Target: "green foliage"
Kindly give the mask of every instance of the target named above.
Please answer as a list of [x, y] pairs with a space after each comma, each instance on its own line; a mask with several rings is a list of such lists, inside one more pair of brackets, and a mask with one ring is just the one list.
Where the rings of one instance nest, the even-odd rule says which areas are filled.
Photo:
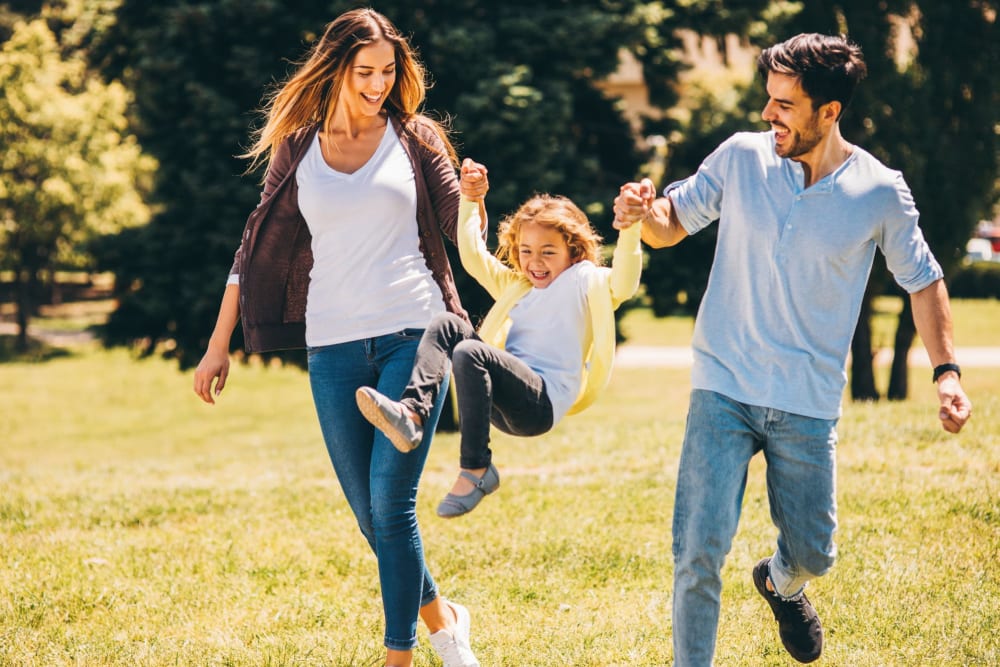
[[961, 267], [956, 270], [949, 281], [949, 291], [952, 297], [958, 298], [981, 299], [991, 298], [1000, 300], [1000, 263], [994, 262], [975, 262]]
[[21, 323], [33, 312], [35, 291], [56, 265], [83, 266], [89, 261], [83, 250], [90, 239], [144, 223], [149, 214], [141, 192], [154, 163], [141, 157], [138, 143], [126, 134], [125, 108], [129, 98], [126, 89], [118, 83], [105, 84], [88, 72], [81, 58], [61, 55], [59, 44], [43, 20], [17, 23], [0, 52], [0, 144], [5, 148], [0, 156], [0, 268], [13, 271]]
[[[293, 7], [269, 0], [149, 3], [143, 0], [124, 0], [116, 12], [114, 26], [95, 37], [90, 54], [109, 76], [122, 77], [135, 92], [134, 123], [144, 147], [160, 160], [155, 199], [162, 209], [148, 227], [101, 244], [102, 266], [118, 275], [120, 305], [105, 333], [109, 344], [145, 340], [149, 352], [164, 340], [183, 367], [195, 363], [207, 343], [224, 281], [245, 217], [257, 202], [259, 174], [239, 178], [246, 165], [233, 157], [244, 148], [266, 86], [282, 78], [329, 19], [357, 3], [337, 2]], [[495, 3], [450, 0], [428, 3], [393, 0], [376, 7], [410, 35], [433, 79], [426, 109], [450, 120], [461, 154], [488, 164], [491, 177], [490, 211], [495, 221], [537, 190], [565, 194], [579, 203], [611, 243], [610, 206], [620, 184], [633, 178], [642, 161], [617, 102], [601, 93], [596, 83], [616, 68], [619, 49], [630, 49], [642, 62], [656, 102], [670, 107], [676, 97], [670, 85], [680, 68], [675, 30], [693, 17], [708, 24], [722, 2], [687, 2], [676, 6], [623, 0], [540, 1]], [[453, 262], [465, 305], [477, 316], [489, 307], [484, 294], [463, 273], [453, 252]], [[730, 26], [746, 11], [722, 12], [719, 25]], [[768, 4], [759, 0], [744, 5], [756, 7]]]
[[870, 75], [859, 87], [857, 96], [842, 123], [845, 135], [903, 174], [921, 212], [921, 227], [935, 255], [948, 272], [962, 257], [964, 246], [978, 221], [989, 217], [998, 193], [996, 185], [1000, 140], [996, 127], [1000, 120], [1000, 73], [994, 64], [1000, 60], [1000, 35], [996, 21], [996, 7], [976, 0], [932, 0], [873, 3], [862, 0], [832, 3], [806, 0], [803, 11], [786, 29], [790, 31], [846, 32], [863, 47]]
[[[867, 0], [829, 2], [806, 0], [796, 3], [774, 3], [751, 24], [747, 34], [756, 45], [768, 45], [800, 32], [846, 33], [863, 47], [870, 75], [861, 85], [841, 124], [845, 136], [904, 174], [921, 212], [921, 225], [932, 249], [947, 271], [955, 266], [977, 220], [988, 218], [997, 196], [996, 183], [1000, 142], [996, 128], [1000, 122], [1000, 71], [994, 65], [1000, 58], [995, 6], [975, 0], [904, 0], [874, 3]], [[707, 89], [670, 150], [668, 180], [689, 175], [722, 139], [738, 129], [763, 128], [758, 113], [764, 101], [761, 81], [755, 80], [740, 105], [726, 105], [719, 91]], [[706, 238], [683, 253], [653, 253], [644, 280], [658, 313], [678, 310], [677, 293], [688, 294], [687, 307], [696, 307], [705, 285], [714, 239]], [[872, 279], [880, 284], [891, 281], [880, 258]]]

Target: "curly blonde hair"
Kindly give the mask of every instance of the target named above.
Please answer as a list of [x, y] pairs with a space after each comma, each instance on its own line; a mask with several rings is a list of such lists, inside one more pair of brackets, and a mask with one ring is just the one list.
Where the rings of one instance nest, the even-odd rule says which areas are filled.
[[569, 247], [571, 262], [576, 263], [586, 259], [597, 265], [602, 264], [601, 238], [592, 227], [585, 213], [569, 199], [563, 196], [544, 194], [537, 194], [523, 203], [515, 213], [503, 219], [499, 225], [497, 257], [518, 271], [523, 273], [518, 252], [520, 231], [526, 224], [538, 224], [555, 230], [561, 234]]

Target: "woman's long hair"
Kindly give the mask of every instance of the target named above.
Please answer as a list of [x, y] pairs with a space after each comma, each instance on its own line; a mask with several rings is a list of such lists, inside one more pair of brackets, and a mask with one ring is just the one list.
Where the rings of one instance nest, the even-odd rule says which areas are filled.
[[[324, 34], [309, 50], [297, 70], [266, 99], [262, 112], [267, 117], [264, 126], [253, 134], [254, 144], [242, 157], [251, 159], [250, 172], [263, 161], [269, 161], [278, 145], [297, 130], [315, 123], [322, 123], [323, 132], [329, 131], [345, 76], [359, 50], [382, 39], [392, 44], [395, 52], [397, 77], [385, 103], [390, 113], [396, 115], [405, 128], [413, 117], [419, 115], [426, 93], [426, 73], [407, 40], [385, 16], [371, 9], [363, 8], [346, 12], [327, 25]], [[430, 123], [443, 142], [444, 148], [452, 162], [457, 164], [456, 153], [443, 127], [424, 115], [424, 122]]]

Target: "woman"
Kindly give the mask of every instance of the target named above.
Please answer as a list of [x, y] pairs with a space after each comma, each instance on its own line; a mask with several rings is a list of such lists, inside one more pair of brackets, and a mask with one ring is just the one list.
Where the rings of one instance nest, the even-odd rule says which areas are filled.
[[[246, 158], [269, 163], [260, 204], [248, 219], [209, 346], [195, 373], [194, 391], [209, 404], [223, 390], [228, 373], [230, 336], [241, 318], [248, 352], [307, 347], [310, 383], [325, 443], [342, 489], [377, 559], [385, 617], [386, 666], [410, 667], [418, 614], [430, 631], [430, 641], [448, 667], [479, 666], [469, 646], [469, 614], [465, 608], [440, 597], [425, 564], [415, 509], [416, 494], [428, 447], [412, 455], [402, 454], [360, 415], [353, 396], [359, 386], [375, 386], [384, 394], [398, 397], [408, 380], [422, 331], [434, 315], [447, 311], [468, 319], [460, 304], [441, 235], [455, 240], [459, 195], [456, 154], [441, 127], [418, 112], [424, 100], [425, 75], [406, 40], [385, 17], [367, 8], [346, 12], [331, 23], [300, 66], [269, 100], [266, 120]], [[432, 435], [444, 401], [438, 401], [425, 434]]]

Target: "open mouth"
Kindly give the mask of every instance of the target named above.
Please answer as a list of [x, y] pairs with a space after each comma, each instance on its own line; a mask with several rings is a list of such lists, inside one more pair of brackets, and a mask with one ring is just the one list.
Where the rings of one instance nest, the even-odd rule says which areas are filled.
[[539, 271], [530, 271], [528, 272], [532, 279], [538, 282], [541, 282], [547, 279], [549, 275], [548, 271], [541, 272]]
[[372, 96], [368, 94], [362, 93], [362, 97], [372, 104], [377, 104], [382, 98], [381, 94]]

